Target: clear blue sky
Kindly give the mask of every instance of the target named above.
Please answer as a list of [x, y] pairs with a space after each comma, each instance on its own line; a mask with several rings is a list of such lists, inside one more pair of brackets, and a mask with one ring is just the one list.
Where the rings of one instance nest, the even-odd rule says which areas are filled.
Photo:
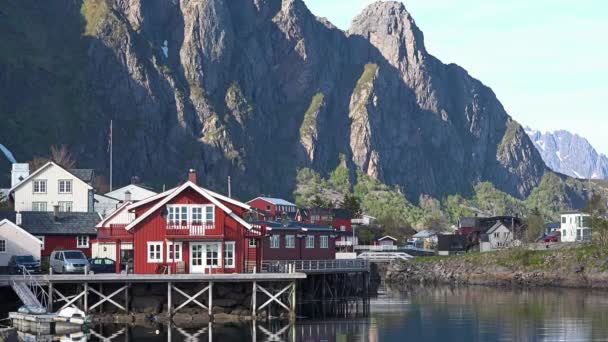
[[[424, 34], [427, 50], [445, 63], [456, 63], [467, 69], [469, 73], [492, 88], [509, 113], [522, 124], [541, 130], [565, 129], [586, 137], [600, 152], [608, 154], [608, 36], [608, 1], [598, 0], [409, 0], [404, 2]], [[347, 30], [351, 21], [372, 0], [304, 0], [314, 15], [325, 17], [342, 29]]]

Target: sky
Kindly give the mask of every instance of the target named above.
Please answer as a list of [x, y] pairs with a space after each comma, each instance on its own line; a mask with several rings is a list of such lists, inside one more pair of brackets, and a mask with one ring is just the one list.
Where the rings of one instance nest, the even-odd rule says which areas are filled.
[[[602, 0], [417, 0], [403, 1], [424, 34], [427, 50], [445, 63], [455, 63], [467, 69], [470, 74], [492, 88], [508, 113], [524, 126], [543, 131], [563, 129], [576, 133], [588, 139], [599, 152], [608, 154], [608, 112], [606, 104], [608, 97], [608, 1]], [[327, 18], [342, 30], [347, 30], [352, 20], [372, 0], [304, 0], [313, 14]]]

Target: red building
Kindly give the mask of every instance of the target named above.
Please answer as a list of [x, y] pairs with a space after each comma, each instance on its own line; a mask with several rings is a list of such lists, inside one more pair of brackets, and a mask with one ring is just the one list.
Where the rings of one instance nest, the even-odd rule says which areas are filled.
[[253, 228], [252, 225], [243, 220], [243, 214], [250, 209], [248, 205], [205, 189], [196, 184], [196, 174], [192, 169], [189, 174], [189, 181], [176, 188], [131, 205], [128, 209], [135, 213], [135, 219], [124, 228], [133, 236], [134, 272], [139, 274], [164, 272], [170, 267], [172, 272], [199, 273], [234, 273], [243, 272], [252, 263], [258, 262], [249, 250], [249, 239], [258, 239], [262, 232]]
[[6, 218], [38, 238], [42, 241], [41, 257], [46, 258], [55, 250], [81, 250], [87, 257], [91, 257], [91, 242], [96, 234], [95, 226], [101, 219], [98, 213], [92, 212], [23, 212], [17, 213], [13, 211], [4, 211], [0, 213], [0, 220]]
[[290, 218], [293, 218], [295, 216], [297, 209], [296, 205], [283, 199], [278, 198], [264, 197], [258, 197], [247, 202], [251, 207], [257, 209], [259, 219], [264, 220], [279, 220], [285, 215]]
[[266, 233], [264, 237], [261, 241], [261, 247], [259, 250], [264, 261], [291, 260], [328, 260], [335, 259], [335, 243], [340, 233], [329, 226], [324, 226], [308, 224], [304, 224], [300, 222], [290, 222], [285, 224], [272, 221], [256, 221], [252, 225], [262, 227]]
[[340, 237], [338, 237], [337, 245], [341, 247], [351, 246], [353, 241], [352, 232], [352, 223], [351, 225], [352, 218], [347, 210], [339, 208], [328, 209], [320, 208], [311, 208], [309, 209], [298, 209], [295, 218], [298, 221], [306, 224], [321, 225], [328, 225], [337, 231], [342, 233]]

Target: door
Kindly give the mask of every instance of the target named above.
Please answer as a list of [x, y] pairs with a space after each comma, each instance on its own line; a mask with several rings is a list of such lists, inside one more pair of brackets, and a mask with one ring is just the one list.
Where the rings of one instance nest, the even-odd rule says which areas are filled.
[[192, 242], [190, 245], [190, 273], [204, 273], [204, 250], [205, 244]]
[[192, 242], [190, 245], [190, 273], [208, 273], [210, 268], [217, 268], [221, 266], [221, 243], [202, 243]]

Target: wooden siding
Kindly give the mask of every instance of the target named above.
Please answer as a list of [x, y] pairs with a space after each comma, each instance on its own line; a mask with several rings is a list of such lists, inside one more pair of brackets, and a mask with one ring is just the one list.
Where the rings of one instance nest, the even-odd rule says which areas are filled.
[[[272, 216], [276, 216], [276, 209], [275, 205], [267, 201], [260, 198], [257, 198], [247, 203], [250, 205], [250, 206], [261, 210], [269, 212]], [[271, 207], [269, 208], [271, 209], [267, 209], [267, 206]]]
[[[330, 237], [334, 232], [309, 232], [305, 233], [299, 232], [277, 231], [273, 231], [267, 235], [279, 235], [279, 248], [270, 248], [270, 236], [266, 236], [263, 240], [262, 245], [263, 261], [275, 260], [324, 260], [335, 259], [335, 238]], [[305, 238], [295, 238], [295, 244], [294, 248], [285, 248], [285, 235], [299, 235], [297, 234], [314, 235], [315, 237], [315, 244], [314, 248], [305, 248]], [[320, 236], [328, 236], [328, 248], [320, 248]]]
[[[47, 211], [53, 211], [53, 206], [58, 204], [61, 201], [72, 202], [72, 211], [79, 212], [88, 212], [89, 194], [89, 189], [87, 184], [83, 181], [57, 166], [51, 165], [19, 187], [14, 194], [14, 201], [15, 211], [32, 211], [32, 202], [47, 202]], [[33, 194], [33, 180], [47, 180], [47, 191], [43, 194]], [[58, 183], [59, 180], [72, 180], [72, 193], [66, 194], [59, 194]]]
[[83, 252], [87, 257], [91, 257], [91, 249], [90, 247], [95, 237], [94, 235], [89, 236], [89, 248], [77, 248], [77, 235], [44, 235], [44, 248], [41, 253], [41, 257], [48, 257], [55, 250], [79, 250]]

